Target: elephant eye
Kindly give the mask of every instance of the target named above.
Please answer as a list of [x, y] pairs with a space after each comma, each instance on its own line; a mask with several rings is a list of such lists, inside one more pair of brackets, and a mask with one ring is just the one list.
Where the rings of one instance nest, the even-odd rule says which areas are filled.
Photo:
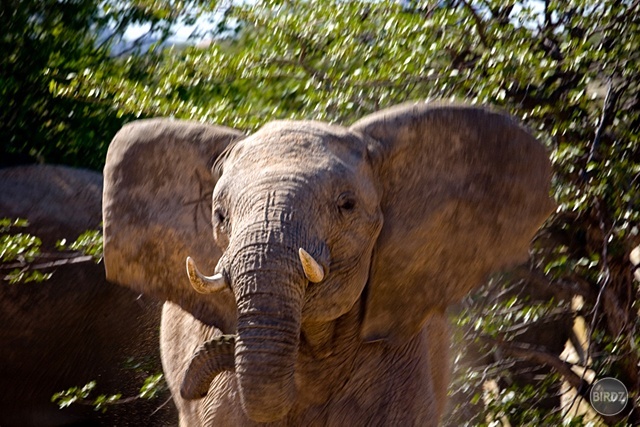
[[222, 227], [223, 229], [226, 228], [227, 223], [226, 225], [227, 220], [226, 216], [223, 210], [222, 209], [216, 208], [213, 215], [214, 217], [214, 225], [217, 225]]
[[356, 205], [356, 200], [354, 194], [350, 192], [345, 192], [339, 195], [337, 200], [337, 204], [340, 209], [344, 211], [350, 211], [354, 209]]

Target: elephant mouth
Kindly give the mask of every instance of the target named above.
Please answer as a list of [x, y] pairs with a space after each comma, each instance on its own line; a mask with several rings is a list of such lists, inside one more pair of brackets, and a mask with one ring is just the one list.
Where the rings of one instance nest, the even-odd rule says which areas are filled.
[[[184, 374], [180, 388], [180, 394], [184, 400], [193, 400], [200, 399], [206, 396], [212, 383], [219, 374], [226, 371], [236, 372], [235, 351], [237, 333], [217, 336], [203, 343], [194, 353]], [[225, 289], [230, 289], [229, 282], [226, 274], [221, 273], [208, 277], [201, 273], [191, 258], [187, 257], [186, 264], [189, 280], [196, 291], [207, 294], [219, 292]], [[315, 283], [321, 282], [325, 275], [325, 269], [305, 250], [301, 248], [297, 252], [306, 279], [310, 282]]]
[[[256, 421], [271, 421], [283, 416], [291, 407], [295, 394], [293, 375], [300, 330], [300, 313], [302, 309], [302, 291], [309, 282], [318, 283], [324, 279], [326, 269], [301, 247], [291, 264], [301, 263], [304, 276], [300, 275], [295, 267], [286, 269], [287, 274], [267, 269], [259, 281], [244, 272], [236, 274], [237, 288], [247, 290], [237, 295], [237, 304], [245, 309], [239, 311], [237, 333], [219, 335], [205, 342], [196, 349], [189, 362], [180, 387], [180, 396], [186, 400], [203, 399], [208, 393], [212, 383], [221, 372], [237, 372], [238, 385], [245, 412]], [[209, 277], [202, 275], [191, 258], [187, 258], [187, 272], [192, 285], [199, 293], [215, 293], [230, 288], [227, 274], [219, 274]], [[284, 308], [277, 305], [266, 285], [280, 280], [286, 283], [298, 283], [289, 294], [282, 292], [281, 298], [288, 301]], [[242, 256], [254, 262], [255, 255], [242, 252]], [[268, 374], [272, 380], [265, 385], [261, 380]], [[270, 366], [267, 374], [264, 366]], [[263, 389], [274, 392], [264, 393]]]
[[235, 372], [235, 362], [234, 358], [235, 348], [235, 335], [220, 335], [202, 344], [194, 353], [190, 361], [181, 385], [180, 392], [183, 399], [190, 400], [201, 399], [207, 395], [210, 385], [217, 375], [225, 371]]

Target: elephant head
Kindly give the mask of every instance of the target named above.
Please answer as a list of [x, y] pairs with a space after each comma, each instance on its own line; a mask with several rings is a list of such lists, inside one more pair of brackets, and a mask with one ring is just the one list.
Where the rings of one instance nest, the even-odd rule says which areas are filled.
[[[550, 165], [543, 146], [506, 115], [463, 105], [413, 103], [378, 112], [347, 128], [309, 121], [274, 121], [248, 137], [230, 129], [180, 121], [152, 120], [130, 123], [114, 138], [106, 161], [104, 198], [105, 263], [109, 279], [177, 303], [207, 325], [215, 326], [228, 335], [227, 341], [201, 348], [184, 380], [201, 390], [205, 371], [204, 394], [213, 371], [234, 368], [245, 413], [255, 421], [274, 421], [286, 415], [296, 398], [295, 371], [297, 354], [306, 328], [330, 323], [349, 312], [357, 303], [361, 310], [359, 340], [401, 343], [418, 334], [430, 313], [439, 312], [478, 285], [491, 272], [524, 260], [527, 254], [528, 243], [553, 206], [549, 196]], [[186, 256], [194, 257], [188, 263], [188, 275], [183, 271]], [[214, 275], [205, 277], [195, 265]]]

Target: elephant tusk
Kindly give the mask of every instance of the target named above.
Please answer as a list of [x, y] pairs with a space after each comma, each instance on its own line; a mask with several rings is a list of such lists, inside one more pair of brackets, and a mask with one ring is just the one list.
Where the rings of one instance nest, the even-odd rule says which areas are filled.
[[303, 249], [299, 247], [299, 255], [305, 275], [310, 282], [315, 283], [321, 282], [324, 278], [324, 271], [322, 266], [307, 252]]
[[214, 293], [222, 290], [228, 286], [223, 275], [219, 273], [212, 276], [204, 276], [198, 269], [194, 260], [190, 257], [186, 257], [186, 263], [187, 273], [192, 287], [198, 292], [203, 294]]

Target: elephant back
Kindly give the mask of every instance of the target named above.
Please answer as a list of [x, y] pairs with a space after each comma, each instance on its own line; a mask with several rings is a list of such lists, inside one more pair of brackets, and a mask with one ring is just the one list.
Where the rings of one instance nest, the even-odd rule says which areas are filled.
[[20, 167], [0, 169], [0, 217], [14, 218], [27, 216], [30, 224], [27, 230], [41, 238], [45, 248], [52, 249], [57, 239], [74, 237], [88, 229], [96, 229], [100, 225], [101, 219], [102, 175], [91, 171], [60, 166], [31, 165]]

